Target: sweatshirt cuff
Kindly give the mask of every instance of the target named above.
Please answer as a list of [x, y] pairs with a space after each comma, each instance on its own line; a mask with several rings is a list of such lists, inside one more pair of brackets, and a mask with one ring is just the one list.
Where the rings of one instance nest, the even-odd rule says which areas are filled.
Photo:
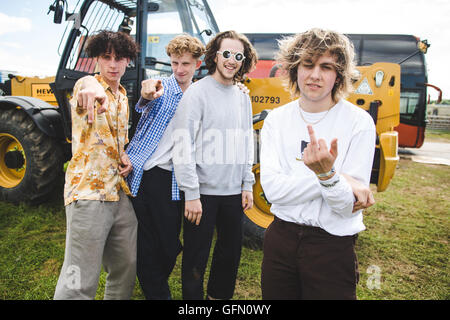
[[196, 199], [200, 199], [200, 193], [198, 188], [194, 188], [192, 189], [187, 189], [183, 190], [184, 192], [185, 197], [185, 201], [196, 200]]
[[253, 186], [254, 182], [244, 182], [242, 186], [242, 191], [248, 191], [253, 192]]

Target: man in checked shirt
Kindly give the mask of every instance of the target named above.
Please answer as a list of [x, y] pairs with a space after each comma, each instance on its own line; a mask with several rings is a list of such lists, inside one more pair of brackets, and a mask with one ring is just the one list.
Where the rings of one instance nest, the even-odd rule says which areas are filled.
[[172, 128], [172, 117], [185, 90], [191, 85], [194, 74], [201, 64], [200, 57], [204, 54], [205, 46], [196, 38], [186, 34], [182, 34], [171, 40], [165, 50], [170, 59], [173, 74], [169, 77], [160, 80], [150, 79], [142, 81], [141, 98], [136, 106], [136, 111], [142, 114], [137, 126], [135, 134], [126, 151], [132, 163], [133, 169], [128, 178], [132, 194], [136, 197], [132, 199], [138, 222], [137, 253], [137, 275], [146, 299], [171, 299], [171, 295], [168, 280], [182, 247], [179, 238], [183, 206], [174, 177], [171, 151], [173, 146], [171, 138]]

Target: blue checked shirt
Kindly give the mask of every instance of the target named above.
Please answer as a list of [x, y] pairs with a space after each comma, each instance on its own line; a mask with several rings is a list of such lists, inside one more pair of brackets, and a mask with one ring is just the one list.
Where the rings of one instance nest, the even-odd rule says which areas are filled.
[[[164, 88], [164, 94], [159, 98], [149, 102], [142, 109], [140, 106], [141, 99], [135, 107], [136, 111], [142, 114], [133, 137], [127, 148], [126, 152], [130, 158], [133, 168], [132, 172], [127, 178], [133, 196], [137, 195], [143, 174], [143, 168], [146, 161], [152, 156], [158, 145], [162, 137], [164, 132], [174, 115], [179, 102], [181, 100], [183, 93], [176, 80], [173, 74], [170, 77], [162, 79], [162, 84]], [[172, 171], [172, 200], [180, 200], [179, 189], [175, 177], [173, 169]]]

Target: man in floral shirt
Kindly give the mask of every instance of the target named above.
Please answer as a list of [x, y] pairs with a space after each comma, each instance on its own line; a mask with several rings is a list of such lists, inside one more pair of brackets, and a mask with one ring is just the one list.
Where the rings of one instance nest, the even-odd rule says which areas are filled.
[[136, 246], [137, 222], [133, 207], [128, 197], [130, 191], [124, 179], [132, 170], [131, 162], [124, 151], [124, 146], [128, 141], [128, 102], [125, 89], [120, 85], [120, 81], [130, 61], [136, 57], [138, 48], [134, 40], [128, 35], [118, 32], [102, 31], [89, 39], [86, 50], [90, 58], [96, 59], [100, 74], [81, 78], [75, 85], [71, 102], [72, 130], [72, 158], [67, 169], [64, 193], [67, 222], [66, 246], [64, 262], [55, 292], [54, 299], [94, 299], [102, 264], [107, 274], [104, 299], [129, 299], [133, 291], [136, 275]]

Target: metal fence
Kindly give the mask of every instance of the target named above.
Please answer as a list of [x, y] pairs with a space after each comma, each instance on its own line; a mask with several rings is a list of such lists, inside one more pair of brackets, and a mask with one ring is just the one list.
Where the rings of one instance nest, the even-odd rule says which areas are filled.
[[428, 115], [427, 118], [428, 122], [427, 125], [427, 129], [438, 130], [449, 130], [450, 132], [450, 116], [429, 115]]

